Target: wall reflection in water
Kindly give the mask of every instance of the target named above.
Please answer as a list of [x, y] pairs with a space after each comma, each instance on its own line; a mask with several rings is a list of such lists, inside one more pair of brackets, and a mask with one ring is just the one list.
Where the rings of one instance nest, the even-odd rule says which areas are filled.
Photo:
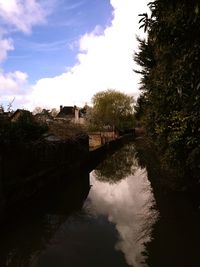
[[47, 193], [41, 195], [38, 199], [34, 199], [34, 203], [26, 210], [22, 213], [18, 214], [18, 216], [13, 218], [9, 218], [5, 225], [1, 225], [0, 232], [0, 267], [34, 267], [42, 266], [49, 267], [51, 266], [60, 267], [59, 262], [53, 263], [42, 265], [40, 263], [40, 259], [44, 252], [51, 246], [54, 235], [71, 214], [81, 210], [83, 203], [87, 196], [89, 191], [89, 174], [85, 173], [77, 173], [71, 175], [71, 181], [70, 187], [64, 180], [62, 184], [54, 185], [53, 188], [49, 188]]
[[158, 213], [155, 208], [155, 202], [150, 183], [147, 178], [147, 174], [146, 170], [139, 167], [133, 153], [134, 148], [133, 144], [125, 147], [114, 155], [113, 156], [113, 161], [111, 158], [106, 161], [99, 167], [97, 171], [93, 171], [90, 178], [92, 186], [87, 202], [85, 204], [85, 209], [92, 214], [96, 216], [102, 215], [107, 216], [108, 220], [114, 224], [118, 233], [118, 240], [114, 248], [123, 252], [127, 262], [131, 266], [137, 267], [140, 266], [146, 266], [145, 261], [146, 259], [145, 244], [151, 240], [151, 234], [153, 226], [158, 217]]

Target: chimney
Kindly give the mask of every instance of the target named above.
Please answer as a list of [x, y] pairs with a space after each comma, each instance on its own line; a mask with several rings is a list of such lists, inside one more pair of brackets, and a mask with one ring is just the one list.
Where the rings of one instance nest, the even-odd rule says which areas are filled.
[[76, 107], [75, 112], [75, 123], [78, 123], [79, 121], [79, 111]]

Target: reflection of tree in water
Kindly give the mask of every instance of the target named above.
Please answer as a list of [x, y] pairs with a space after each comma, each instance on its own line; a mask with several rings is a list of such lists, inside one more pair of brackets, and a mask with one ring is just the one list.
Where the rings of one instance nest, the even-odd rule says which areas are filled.
[[135, 156], [136, 152], [135, 149], [134, 144], [130, 143], [128, 144], [127, 144], [122, 148], [106, 159], [99, 165], [95, 171], [96, 176], [98, 180], [105, 181], [105, 182], [114, 183], [118, 182], [122, 179], [134, 173], [137, 168], [138, 164]]

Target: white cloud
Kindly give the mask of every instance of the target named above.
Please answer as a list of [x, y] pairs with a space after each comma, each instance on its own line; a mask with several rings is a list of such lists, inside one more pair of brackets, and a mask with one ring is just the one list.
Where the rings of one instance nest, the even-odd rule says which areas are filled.
[[2, 39], [4, 38], [0, 39], [0, 63], [6, 59], [7, 58], [7, 54], [9, 50], [13, 50], [14, 48], [12, 39], [8, 38], [9, 39]]
[[[0, 20], [1, 24], [0, 31], [0, 63], [2, 63], [7, 57], [8, 52], [14, 49], [13, 39], [4, 36], [9, 36], [13, 30], [17, 30], [26, 33], [31, 33], [32, 27], [36, 25], [44, 23], [47, 15], [51, 12], [51, 5], [55, 0], [46, 1], [30, 0], [0, 0]], [[5, 73], [2, 68], [0, 70], [0, 103], [4, 104], [9, 101], [15, 97], [15, 102], [21, 105], [23, 103], [27, 102], [26, 98], [28, 81], [28, 77], [26, 73], [19, 71]]]
[[4, 104], [9, 102], [14, 98], [15, 98], [14, 105], [19, 104], [17, 105], [21, 105], [24, 104], [27, 100], [26, 101], [26, 96], [27, 90], [26, 92], [28, 76], [27, 74], [20, 71], [5, 73], [2, 70], [0, 73], [0, 104]]
[[113, 19], [111, 25], [107, 27], [104, 31], [99, 31], [97, 26], [93, 31], [82, 36], [79, 42], [79, 53], [77, 56], [77, 64], [64, 73], [56, 77], [41, 79], [32, 87], [33, 91], [29, 98], [28, 107], [41, 106], [57, 107], [61, 104], [66, 105], [74, 105], [72, 104], [82, 105], [86, 102], [89, 102], [92, 97], [96, 92], [110, 88], [114, 88], [122, 91], [128, 94], [138, 94], [138, 87], [139, 77], [132, 71], [135, 67], [133, 59], [134, 50], [137, 50], [136, 34], [139, 34], [138, 15], [146, 10], [147, 0], [142, 0], [138, 2], [131, 0], [110, 0], [113, 10]]
[[16, 29], [21, 31], [25, 33], [30, 33], [32, 28], [32, 26], [40, 24], [45, 22], [46, 17], [48, 14], [49, 10], [44, 8], [45, 7], [41, 4], [41, 0], [40, 2], [36, 0], [0, 0], [0, 16], [4, 23], [13, 27]]

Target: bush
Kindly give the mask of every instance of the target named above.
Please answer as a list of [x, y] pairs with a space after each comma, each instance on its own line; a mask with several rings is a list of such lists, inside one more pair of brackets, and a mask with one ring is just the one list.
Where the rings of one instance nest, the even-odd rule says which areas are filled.
[[36, 122], [35, 122], [31, 113], [27, 112], [21, 115], [19, 119], [15, 122], [7, 121], [0, 121], [0, 142], [3, 143], [27, 142], [36, 140], [40, 138], [48, 129], [47, 125], [40, 125]]

